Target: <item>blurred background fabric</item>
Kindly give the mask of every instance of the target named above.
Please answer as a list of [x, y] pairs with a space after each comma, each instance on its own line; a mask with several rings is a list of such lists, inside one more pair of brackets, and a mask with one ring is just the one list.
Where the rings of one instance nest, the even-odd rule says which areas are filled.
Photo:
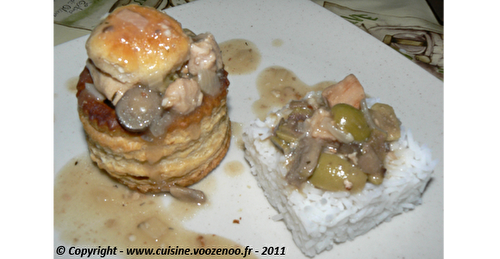
[[[420, 66], [438, 78], [444, 81], [444, 40], [443, 1], [429, 0], [380, 0], [376, 1], [368, 0], [310, 0], [350, 22], [392, 48], [399, 53]], [[99, 23], [101, 19], [118, 7], [130, 4], [137, 4], [151, 7], [162, 10], [195, 1], [204, 1], [202, 0], [54, 0], [54, 46], [87, 34]]]

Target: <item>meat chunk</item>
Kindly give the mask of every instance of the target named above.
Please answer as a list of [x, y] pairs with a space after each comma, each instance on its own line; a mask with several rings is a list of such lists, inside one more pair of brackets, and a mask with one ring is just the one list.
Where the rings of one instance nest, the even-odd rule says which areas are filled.
[[194, 39], [196, 40], [191, 44], [190, 51], [191, 55], [188, 63], [189, 74], [197, 75], [200, 70], [210, 70], [214, 72], [222, 68], [222, 61], [221, 52], [219, 47], [215, 40], [214, 36], [209, 33], [198, 34]]
[[307, 120], [307, 121], [309, 125], [309, 131], [311, 136], [315, 138], [328, 139], [334, 141], [338, 140], [331, 133], [327, 128], [328, 127], [332, 127], [333, 123], [329, 112], [324, 109], [319, 108], [321, 109], [316, 110], [311, 118]]
[[169, 85], [165, 93], [164, 97], [162, 101], [162, 106], [165, 108], [171, 108], [181, 114], [186, 114], [192, 111], [197, 107], [201, 105], [203, 99], [203, 95], [197, 82], [193, 79], [179, 78]]
[[94, 83], [96, 89], [115, 105], [116, 105], [125, 92], [130, 89], [134, 87], [134, 85], [130, 83], [123, 83], [115, 79], [108, 74], [102, 72], [88, 59], [86, 66], [88, 68]]
[[336, 128], [333, 121], [332, 117], [330, 116], [330, 112], [323, 108], [319, 108], [319, 109], [315, 111], [311, 118], [307, 118], [306, 122], [308, 125], [310, 135], [314, 138], [316, 138], [335, 141], [339, 141], [343, 143], [349, 143], [354, 140], [353, 136], [349, 133], [344, 132]]
[[329, 106], [332, 107], [339, 103], [345, 103], [359, 109], [361, 100], [365, 99], [365, 94], [364, 90], [362, 86], [356, 77], [352, 73], [345, 78], [341, 81], [336, 84], [330, 86], [323, 90], [322, 95], [327, 101]]

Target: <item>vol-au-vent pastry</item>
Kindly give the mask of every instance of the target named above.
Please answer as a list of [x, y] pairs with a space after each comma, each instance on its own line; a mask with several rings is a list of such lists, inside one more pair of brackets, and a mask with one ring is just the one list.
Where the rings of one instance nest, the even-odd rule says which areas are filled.
[[91, 158], [99, 167], [130, 188], [143, 192], [171, 192], [175, 197], [202, 199], [203, 194], [185, 187], [199, 181], [217, 166], [224, 157], [230, 144], [230, 123], [227, 111], [226, 100], [229, 84], [218, 44], [211, 33], [196, 34], [182, 27], [175, 19], [155, 9], [136, 5], [129, 5], [117, 9], [106, 17], [92, 32], [86, 43], [88, 59], [77, 86], [78, 108], [79, 116], [85, 130]]

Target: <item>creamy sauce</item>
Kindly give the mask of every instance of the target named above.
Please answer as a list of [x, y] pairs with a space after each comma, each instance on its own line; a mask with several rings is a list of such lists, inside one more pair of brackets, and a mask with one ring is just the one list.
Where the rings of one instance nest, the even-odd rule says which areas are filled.
[[321, 82], [314, 85], [310, 86], [301, 81], [294, 73], [287, 69], [276, 66], [266, 68], [266, 69], [260, 73], [257, 79], [257, 88], [259, 92], [260, 99], [254, 102], [252, 106], [253, 111], [259, 119], [264, 120], [270, 111], [274, 109], [283, 107], [285, 105], [291, 100], [298, 100], [303, 98], [307, 92], [314, 91], [321, 91], [334, 83], [330, 81]]
[[[85, 155], [72, 160], [60, 171], [55, 180], [54, 197], [54, 226], [60, 240], [68, 244], [80, 246], [88, 246], [117, 247], [118, 254], [125, 256], [127, 248], [177, 248], [209, 248], [239, 248], [244, 252], [244, 247], [228, 239], [211, 234], [202, 234], [191, 231], [183, 227], [183, 222], [194, 215], [203, 211], [204, 207], [211, 205], [209, 201], [203, 205], [182, 202], [171, 199], [165, 195], [152, 195], [135, 192], [114, 181], [104, 172], [100, 170], [93, 164], [88, 155]], [[194, 187], [206, 192], [215, 189], [215, 183], [208, 177]], [[188, 255], [181, 258], [193, 258]]]
[[248, 74], [255, 71], [260, 63], [261, 59], [261, 55], [259, 50], [255, 44], [250, 41], [242, 39], [234, 39], [232, 40], [226, 41], [219, 44], [222, 54], [224, 66], [226, 71], [231, 75], [237, 75]]

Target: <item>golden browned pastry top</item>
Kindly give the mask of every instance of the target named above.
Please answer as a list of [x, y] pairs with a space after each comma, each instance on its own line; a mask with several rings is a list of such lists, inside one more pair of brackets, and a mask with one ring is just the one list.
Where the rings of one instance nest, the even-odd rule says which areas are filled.
[[149, 84], [153, 81], [161, 80], [189, 58], [190, 38], [184, 33], [180, 24], [174, 19], [167, 15], [152, 8], [135, 5], [129, 5], [118, 8], [97, 26], [92, 32], [86, 44], [87, 53], [90, 59], [96, 67], [113, 78], [123, 83], [130, 84], [140, 83]]

